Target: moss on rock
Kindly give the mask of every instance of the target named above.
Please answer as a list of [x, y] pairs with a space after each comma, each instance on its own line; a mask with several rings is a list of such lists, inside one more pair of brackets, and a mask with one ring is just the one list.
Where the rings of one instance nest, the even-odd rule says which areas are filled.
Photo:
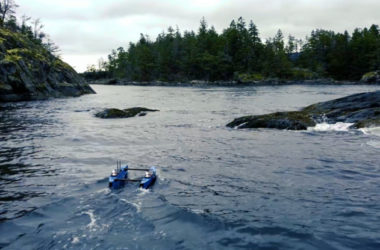
[[0, 101], [14, 101], [38, 99], [45, 99], [51, 97], [76, 96], [88, 93], [94, 93], [90, 86], [76, 73], [74, 69], [48, 51], [42, 44], [30, 39], [25, 35], [2, 28], [0, 28], [0, 81], [3, 85], [0, 89]]
[[380, 70], [376, 70], [378, 71], [374, 71], [366, 73], [362, 76], [361, 81], [361, 82], [370, 83], [380, 83]]

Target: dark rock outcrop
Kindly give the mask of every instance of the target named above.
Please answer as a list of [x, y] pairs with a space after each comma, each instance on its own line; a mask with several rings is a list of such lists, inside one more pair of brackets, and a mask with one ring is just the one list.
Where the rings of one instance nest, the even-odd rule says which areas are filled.
[[339, 122], [354, 123], [351, 128], [360, 128], [374, 126], [380, 126], [380, 91], [373, 92], [357, 94], [329, 101], [311, 105], [299, 111], [287, 112], [280, 112], [271, 114], [240, 117], [226, 125], [229, 127], [244, 128], [272, 128], [294, 130], [304, 130], [311, 126], [315, 126], [319, 122], [335, 123]]
[[380, 82], [380, 70], [375, 71], [369, 72], [363, 75], [360, 81], [364, 83], [373, 84], [379, 84]]
[[316, 125], [314, 121], [311, 117], [304, 113], [295, 111], [296, 112], [279, 112], [270, 114], [253, 116], [247, 116], [238, 118], [226, 125], [229, 127], [236, 127], [240, 129], [245, 128], [275, 128], [280, 129], [301, 130], [305, 130], [307, 127]]
[[20, 33], [0, 28], [0, 101], [15, 101], [45, 99], [51, 97], [78, 96], [84, 94], [91, 93], [95, 93], [87, 83], [77, 74], [73, 68], [52, 54], [41, 44]]
[[138, 116], [144, 116], [148, 113], [145, 112], [155, 112], [160, 110], [149, 109], [141, 107], [133, 107], [135, 108], [131, 108], [122, 110], [113, 108], [109, 108], [95, 114], [96, 117], [105, 119], [114, 118], [126, 118]]

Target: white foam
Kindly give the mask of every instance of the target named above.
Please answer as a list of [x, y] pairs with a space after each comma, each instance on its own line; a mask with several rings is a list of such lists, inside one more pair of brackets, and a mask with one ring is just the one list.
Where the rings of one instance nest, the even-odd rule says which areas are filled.
[[359, 130], [361, 131], [365, 134], [370, 135], [374, 135], [380, 137], [380, 127], [374, 127], [370, 128], [363, 128]]
[[198, 209], [191, 209], [192, 212], [196, 214], [203, 214], [204, 212], [204, 210]]
[[78, 237], [73, 237], [73, 239], [71, 243], [74, 244], [80, 243], [78, 242], [80, 241]]
[[348, 131], [350, 126], [351, 126], [355, 123], [347, 123], [339, 122], [334, 124], [322, 123], [316, 124], [316, 126], [314, 127], [308, 127], [307, 130], [310, 131], [318, 131], [322, 132], [333, 131]]
[[89, 210], [89, 211], [83, 213], [89, 215], [90, 219], [90, 223], [87, 226], [88, 228], [93, 229], [96, 225], [96, 219], [94, 213], [94, 211], [93, 210]]
[[138, 213], [142, 212], [141, 211], [142, 203], [140, 202], [136, 202], [136, 203], [128, 201], [126, 199], [122, 199], [120, 200], [135, 207]]
[[374, 127], [370, 128], [366, 128], [358, 129], [366, 135], [368, 135], [373, 138], [371, 139], [373, 140], [368, 141], [367, 144], [368, 145], [373, 147], [377, 149], [380, 149], [380, 127]]
[[139, 191], [138, 196], [143, 196], [151, 192], [150, 191], [149, 189], [145, 189], [141, 187], [139, 189], [140, 193]]

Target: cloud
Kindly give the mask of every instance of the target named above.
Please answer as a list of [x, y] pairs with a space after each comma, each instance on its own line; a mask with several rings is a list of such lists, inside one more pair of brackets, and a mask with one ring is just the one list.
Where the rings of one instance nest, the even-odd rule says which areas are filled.
[[209, 21], [219, 24], [236, 17], [243, 16], [246, 20], [253, 19], [264, 37], [273, 36], [278, 29], [282, 29], [286, 33], [291, 33], [296, 36], [301, 38], [308, 34], [314, 29], [320, 28], [336, 30], [337, 31], [352, 30], [356, 27], [368, 26], [374, 23], [379, 23], [380, 19], [378, 12], [380, 8], [380, 1], [370, 0], [366, 1], [344, 0], [291, 0], [274, 0], [270, 1], [260, 0], [255, 1], [243, 0], [237, 0], [233, 3], [226, 1], [223, 6], [220, 6], [218, 11], [213, 13], [209, 17]]
[[183, 17], [189, 15], [188, 11], [176, 2], [171, 3], [165, 0], [161, 1], [145, 0], [139, 1], [118, 1], [111, 3], [102, 11], [101, 16], [103, 18], [116, 18], [121, 17], [141, 15], [145, 16], [152, 15], [169, 17], [167, 16]]
[[[321, 28], [342, 32], [347, 29], [350, 33], [355, 27], [367, 27], [374, 23], [379, 25], [380, 19], [378, 12], [380, 8], [380, 0], [239, 0], [131, 0], [38, 0], [17, 0], [20, 7], [18, 11], [19, 15], [26, 14], [35, 18], [40, 18], [45, 26], [45, 30], [61, 48], [63, 55], [70, 55], [70, 61], [80, 71], [85, 69], [88, 64], [96, 63], [92, 56], [107, 55], [111, 50], [121, 46], [126, 47], [129, 42], [135, 42], [139, 37], [141, 33], [148, 34], [153, 40], [162, 30], [166, 30], [170, 26], [179, 26], [180, 30], [197, 30], [199, 26], [199, 21], [203, 17], [220, 32], [230, 24], [231, 20], [242, 16], [247, 22], [252, 18], [258, 27], [262, 38], [272, 37], [279, 28], [286, 34], [291, 34], [302, 39], [314, 29]], [[84, 62], [87, 57], [88, 63]]]

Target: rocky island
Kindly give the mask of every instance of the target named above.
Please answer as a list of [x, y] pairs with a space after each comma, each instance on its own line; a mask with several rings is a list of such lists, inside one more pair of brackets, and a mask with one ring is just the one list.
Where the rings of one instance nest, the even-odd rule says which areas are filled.
[[79, 96], [83, 94], [95, 93], [92, 89], [76, 72], [71, 66], [64, 62], [52, 53], [41, 43], [26, 34], [14, 31], [4, 28], [0, 28], [0, 102], [32, 100], [46, 99], [52, 97]]
[[376, 126], [380, 126], [380, 91], [373, 92], [356, 94], [341, 98], [325, 102], [314, 104], [304, 108], [299, 111], [279, 112], [270, 114], [246, 116], [238, 118], [227, 124], [228, 127], [241, 129], [246, 128], [270, 128], [294, 130], [305, 130], [309, 127], [315, 126], [319, 122], [326, 122], [332, 124], [339, 122], [352, 123], [354, 124], [350, 128], [359, 128]]
[[133, 107], [135, 108], [130, 108], [122, 110], [114, 108], [108, 108], [95, 114], [96, 117], [104, 119], [123, 118], [128, 118], [138, 116], [144, 116], [149, 112], [156, 112], [160, 110], [158, 110], [145, 108], [143, 107]]

